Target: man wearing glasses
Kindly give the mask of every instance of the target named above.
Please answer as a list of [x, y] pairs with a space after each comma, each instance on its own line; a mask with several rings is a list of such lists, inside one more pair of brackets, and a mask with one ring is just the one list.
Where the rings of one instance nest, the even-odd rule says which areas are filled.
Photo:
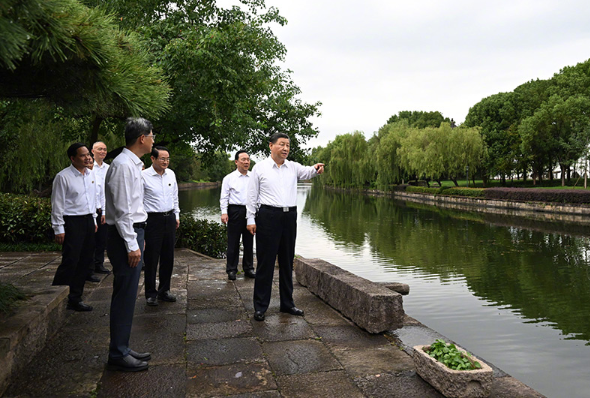
[[[174, 249], [176, 238], [176, 230], [180, 225], [179, 214], [178, 187], [174, 171], [168, 168], [170, 160], [169, 150], [162, 146], [157, 146], [152, 149], [151, 157], [152, 166], [142, 172], [144, 183], [144, 205], [148, 215], [145, 239], [146, 243], [144, 276], [145, 280], [145, 297], [149, 306], [158, 306], [158, 300], [169, 302], [176, 302], [176, 297], [170, 293], [171, 278], [174, 261]], [[156, 270], [160, 262], [159, 273], [159, 285], [156, 289]]]
[[155, 136], [152, 132], [152, 123], [142, 118], [128, 118], [125, 130], [126, 146], [114, 160], [107, 171], [105, 188], [106, 204], [106, 222], [108, 226], [107, 253], [113, 268], [114, 280], [110, 311], [110, 341], [108, 363], [108, 369], [120, 371], [139, 371], [148, 369], [148, 361], [152, 356], [148, 353], [139, 353], [128, 348], [142, 264], [142, 258], [144, 247], [144, 235], [147, 217], [143, 202], [143, 184], [141, 173], [143, 163], [139, 157], [151, 152]]

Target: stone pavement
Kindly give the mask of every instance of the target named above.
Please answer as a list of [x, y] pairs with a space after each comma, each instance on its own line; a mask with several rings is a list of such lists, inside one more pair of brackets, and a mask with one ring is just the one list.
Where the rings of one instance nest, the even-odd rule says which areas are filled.
[[[208, 258], [180, 248], [176, 253], [175, 269], [172, 282], [172, 292], [179, 300], [175, 303], [160, 302], [158, 307], [146, 307], [141, 285], [138, 296], [130, 346], [137, 351], [151, 351], [152, 357], [148, 371], [135, 373], [112, 372], [105, 369], [109, 336], [109, 308], [113, 276], [106, 276], [101, 283], [88, 288], [84, 301], [94, 306], [94, 311], [86, 313], [67, 312], [66, 320], [60, 331], [17, 377], [13, 378], [4, 396], [9, 397], [222, 397], [438, 397], [442, 396], [415, 374], [412, 358], [393, 337], [381, 334], [373, 335], [363, 331], [303, 287], [295, 284], [294, 296], [297, 306], [305, 310], [305, 318], [279, 313], [278, 282], [273, 288], [273, 297], [264, 323], [252, 320], [253, 281], [240, 275], [236, 281], [228, 281], [225, 271], [225, 261]], [[505, 374], [494, 386], [492, 397], [513, 397], [517, 390], [519, 396], [537, 397], [542, 396]]]

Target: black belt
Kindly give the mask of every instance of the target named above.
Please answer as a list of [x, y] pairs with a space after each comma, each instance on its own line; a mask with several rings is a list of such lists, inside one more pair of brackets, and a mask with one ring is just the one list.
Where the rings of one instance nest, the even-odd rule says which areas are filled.
[[164, 212], [147, 212], [148, 216], [152, 215], [153, 216], [169, 216], [169, 215], [174, 213], [174, 209]]
[[83, 215], [65, 215], [62, 217], [67, 218], [65, 217], [72, 218], [78, 218], [93, 217], [93, 215], [91, 214], [87, 214]]
[[267, 209], [269, 210], [285, 212], [297, 211], [297, 206], [287, 207], [277, 207], [263, 204], [259, 207], [262, 208]]
[[147, 224], [146, 222], [141, 222], [137, 223], [134, 223], [133, 226], [134, 229], [145, 229], [145, 228]]
[[228, 208], [231, 207], [236, 207], [243, 208], [247, 207], [244, 205], [234, 204], [230, 204], [229, 203]]

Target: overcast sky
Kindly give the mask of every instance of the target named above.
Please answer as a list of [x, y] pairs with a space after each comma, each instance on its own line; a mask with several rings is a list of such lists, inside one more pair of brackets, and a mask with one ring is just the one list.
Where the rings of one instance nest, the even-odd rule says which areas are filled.
[[321, 101], [322, 117], [313, 120], [320, 132], [319, 136], [309, 142], [309, 147], [324, 146], [338, 135], [360, 130], [369, 138], [394, 114], [404, 110], [438, 111], [459, 123], [463, 122], [471, 106], [488, 96], [499, 92], [512, 91], [515, 87], [532, 79], [547, 79], [563, 67], [576, 64], [590, 58], [590, 0], [534, 1], [502, 0], [488, 1], [446, 0], [365, 1], [337, 0], [266, 0], [267, 7], [275, 6], [289, 22], [286, 26], [272, 25], [273, 31], [288, 51], [284, 67], [293, 70], [293, 79], [302, 90], [301, 99], [307, 102]]

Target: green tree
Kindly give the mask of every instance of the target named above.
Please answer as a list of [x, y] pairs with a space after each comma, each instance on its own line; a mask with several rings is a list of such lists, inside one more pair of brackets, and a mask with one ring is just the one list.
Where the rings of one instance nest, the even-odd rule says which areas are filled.
[[90, 116], [93, 131], [89, 136], [91, 142], [96, 140], [101, 121], [108, 117], [124, 118], [130, 115], [161, 115], [168, 107], [169, 86], [165, 83], [160, 68], [151, 65], [148, 53], [144, 49], [135, 34], [121, 31], [110, 16], [100, 9], [87, 7], [76, 0], [21, 1], [7, 0], [0, 7], [0, 33], [3, 38], [0, 48], [0, 98], [11, 99], [26, 99], [43, 98], [60, 106], [73, 117]]
[[442, 122], [446, 122], [452, 124], [455, 122], [450, 119], [445, 117], [438, 111], [429, 112], [419, 111], [401, 111], [396, 115], [392, 116], [388, 119], [387, 124], [395, 123], [402, 120], [406, 120], [411, 128], [412, 127], [422, 129], [428, 127], [438, 128]]
[[409, 127], [407, 119], [397, 122], [388, 124], [380, 128], [375, 138], [374, 148], [370, 151], [375, 155], [370, 158], [375, 160], [377, 176], [377, 185], [381, 188], [386, 188], [392, 184], [396, 184], [400, 182], [404, 176], [404, 170], [401, 168], [397, 152], [401, 145], [401, 140], [407, 135]]
[[271, 24], [285, 25], [286, 21], [274, 7], [267, 10], [263, 0], [242, 0], [242, 6], [224, 10], [211, 0], [183, 0], [172, 3], [161, 0], [114, 0], [94, 2], [117, 15], [123, 27], [138, 31], [147, 42], [157, 64], [163, 68], [173, 89], [171, 112], [156, 121], [158, 132], [163, 141], [191, 143], [203, 156], [213, 155], [216, 150], [228, 151], [238, 147], [246, 149], [251, 153], [268, 153], [268, 136], [278, 131], [290, 134], [292, 151], [291, 157], [297, 159], [304, 155], [301, 145], [319, 132], [309, 122], [310, 117], [319, 115], [318, 108], [321, 103], [307, 104], [296, 98], [301, 92], [291, 79], [291, 72], [282, 70], [276, 63], [285, 59], [286, 50], [270, 29]]

